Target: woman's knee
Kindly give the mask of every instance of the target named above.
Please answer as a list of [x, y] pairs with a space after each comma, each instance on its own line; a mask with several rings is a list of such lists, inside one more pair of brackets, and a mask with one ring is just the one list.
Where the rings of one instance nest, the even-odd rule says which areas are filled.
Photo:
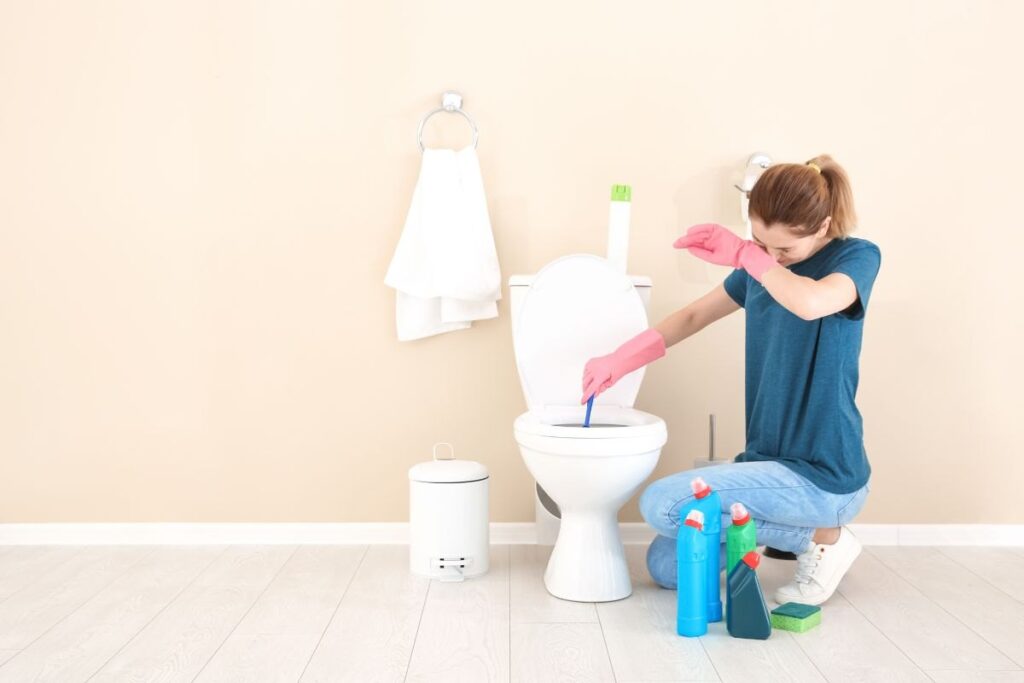
[[[678, 561], [676, 553], [676, 540], [659, 534], [652, 542], [647, 550], [646, 561], [649, 573], [652, 579], [660, 586], [667, 589], [676, 590], [678, 583]], [[720, 571], [724, 572], [726, 568], [726, 546], [723, 542], [716, 548], [709, 549], [710, 553], [718, 551]]]
[[674, 539], [659, 534], [652, 542], [647, 550], [646, 561], [649, 573], [654, 581], [660, 586], [667, 589], [675, 589], [677, 585], [676, 550], [676, 543]]
[[674, 537], [678, 531], [678, 524], [673, 523], [670, 513], [677, 500], [663, 479], [651, 483], [643, 492], [639, 500], [639, 510], [644, 520], [662, 535]]
[[870, 486], [866, 485], [851, 496], [849, 501], [844, 504], [837, 512], [837, 526], [843, 526], [849, 523], [859, 514], [865, 503], [870, 490]]
[[[647, 523], [663, 534], [673, 536], [677, 534], [679, 524], [678, 513], [679, 508], [688, 504], [693, 497], [691, 486], [692, 480], [701, 476], [714, 491], [725, 485], [731, 486], [730, 482], [736, 475], [738, 464], [726, 463], [722, 465], [680, 472], [654, 481], [644, 490], [639, 501], [640, 512]], [[723, 497], [723, 512], [729, 509]]]

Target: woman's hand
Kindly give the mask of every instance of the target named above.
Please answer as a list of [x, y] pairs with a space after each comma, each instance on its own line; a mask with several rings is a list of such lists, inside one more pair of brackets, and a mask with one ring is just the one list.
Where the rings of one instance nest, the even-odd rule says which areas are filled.
[[582, 404], [587, 402], [591, 395], [595, 396], [605, 391], [627, 374], [665, 355], [666, 350], [664, 336], [654, 328], [650, 328], [625, 343], [609, 355], [592, 358], [585, 365], [582, 384], [583, 390]]
[[710, 223], [696, 225], [689, 228], [686, 235], [676, 240], [672, 246], [679, 249], [685, 248], [693, 255], [711, 263], [744, 269], [760, 283], [763, 273], [778, 263], [765, 250], [752, 241], [742, 239], [721, 225]]

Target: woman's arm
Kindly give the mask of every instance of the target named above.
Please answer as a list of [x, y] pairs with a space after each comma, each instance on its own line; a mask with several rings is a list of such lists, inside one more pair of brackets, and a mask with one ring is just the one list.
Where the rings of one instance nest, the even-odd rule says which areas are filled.
[[667, 317], [654, 327], [664, 336], [666, 346], [670, 346], [694, 334], [713, 322], [741, 308], [726, 292], [723, 285], [720, 284], [707, 294]]
[[714, 321], [740, 308], [726, 292], [722, 284], [703, 297], [669, 316], [655, 327], [649, 328], [626, 342], [612, 353], [588, 360], [584, 367], [581, 403], [586, 403], [591, 396], [599, 394], [613, 385], [623, 376], [665, 355], [667, 347], [695, 333]]
[[770, 268], [762, 274], [762, 284], [772, 297], [782, 306], [802, 319], [809, 321], [824, 317], [846, 309], [857, 301], [857, 291], [852, 279], [844, 273], [833, 273], [819, 280], [797, 275], [786, 268], [779, 266]]

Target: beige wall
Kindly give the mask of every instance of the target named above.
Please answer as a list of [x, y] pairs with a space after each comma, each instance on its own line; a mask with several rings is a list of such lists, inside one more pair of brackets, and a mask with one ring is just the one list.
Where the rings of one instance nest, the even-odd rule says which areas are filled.
[[[394, 294], [382, 284], [418, 172], [415, 125], [446, 88], [459, 88], [480, 128], [480, 155], [503, 275], [531, 271], [566, 252], [603, 252], [609, 185], [630, 182], [634, 190], [631, 270], [654, 278], [653, 317], [659, 319], [715, 286], [728, 272], [672, 250], [671, 241], [690, 223], [741, 224], [733, 177], [751, 152], [763, 149], [785, 161], [831, 152], [852, 174], [863, 236], [880, 244], [884, 259], [866, 322], [859, 400], [875, 475], [863, 522], [1024, 522], [1015, 497], [1024, 481], [1021, 386], [1022, 104], [1019, 85], [1024, 7], [1012, 2], [719, 3], [385, 2], [4, 2], [0, 14], [0, 521], [399, 521], [407, 518], [407, 467], [428, 457], [434, 441], [454, 441], [459, 456], [481, 460], [492, 470], [492, 520], [532, 519], [531, 481], [512, 437], [511, 422], [524, 407], [512, 356], [507, 289], [499, 319], [425, 341], [398, 344], [394, 331]], [[664, 416], [671, 431], [656, 476], [677, 471], [705, 452], [707, 413], [718, 414], [720, 454], [733, 456], [743, 446], [742, 312], [682, 343], [651, 368], [637, 407]], [[461, 144], [468, 138], [458, 119], [430, 123], [434, 143]], [[639, 520], [633, 501], [622, 519]]]

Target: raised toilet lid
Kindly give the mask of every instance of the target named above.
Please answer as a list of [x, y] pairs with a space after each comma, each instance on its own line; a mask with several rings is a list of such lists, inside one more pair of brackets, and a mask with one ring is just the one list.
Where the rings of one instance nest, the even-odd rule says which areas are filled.
[[[644, 304], [629, 277], [613, 269], [605, 259], [588, 253], [563, 257], [552, 262], [538, 272], [524, 298], [516, 325], [515, 349], [516, 361], [530, 410], [541, 410], [546, 405], [572, 406], [581, 404], [583, 367], [590, 358], [611, 353], [619, 346], [649, 327]], [[595, 399], [595, 404], [632, 407], [642, 382], [644, 369], [627, 375]]]

